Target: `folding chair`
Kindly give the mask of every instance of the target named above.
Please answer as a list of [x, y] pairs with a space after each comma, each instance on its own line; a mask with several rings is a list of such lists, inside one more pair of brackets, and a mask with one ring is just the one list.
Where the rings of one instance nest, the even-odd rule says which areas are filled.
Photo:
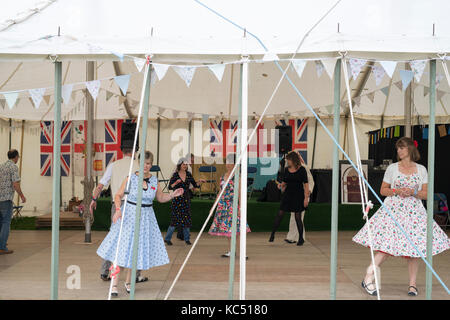
[[[199, 172], [202, 173], [210, 173], [210, 179], [205, 182], [206, 183], [207, 183], [211, 186], [214, 191], [214, 195], [216, 192], [217, 194], [216, 181], [217, 180], [213, 179], [213, 172], [214, 174], [217, 170], [215, 166], [200, 166], [199, 168]], [[203, 186], [201, 185], [200, 184], [199, 193], [199, 198], [201, 198], [202, 192], [201, 187]], [[210, 193], [209, 197], [210, 199], [213, 198]]]
[[162, 177], [162, 179], [158, 179], [159, 182], [163, 182], [165, 186], [164, 187], [162, 191], [166, 190], [166, 188], [168, 192], [169, 191], [168, 189], [169, 181], [171, 180], [165, 179], [165, 178], [163, 174], [159, 165], [153, 165], [150, 170], [150, 172], [155, 172], [158, 176], [158, 173], [160, 173]]
[[12, 219], [17, 219], [22, 217], [21, 215], [21, 211], [23, 208], [23, 206], [13, 206], [13, 214]]
[[435, 193], [434, 196], [434, 213], [433, 215], [434, 219], [440, 227], [444, 230], [449, 226], [450, 226], [450, 212], [448, 206], [447, 198], [445, 194], [441, 193]]
[[248, 195], [248, 197], [250, 200], [254, 189], [254, 183], [256, 176], [257, 171], [257, 167], [250, 166], [247, 168], [247, 172], [248, 176], [247, 179], [247, 183], [248, 191], [247, 189]]

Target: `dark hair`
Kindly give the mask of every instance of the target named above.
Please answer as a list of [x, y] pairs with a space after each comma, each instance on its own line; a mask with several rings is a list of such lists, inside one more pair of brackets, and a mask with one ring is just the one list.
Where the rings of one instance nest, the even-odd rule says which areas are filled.
[[132, 148], [128, 147], [122, 147], [121, 150], [124, 154], [131, 153], [133, 152], [133, 148], [131, 147]]
[[299, 155], [296, 151], [290, 151], [286, 156], [286, 161], [289, 160], [293, 163], [296, 168], [299, 168], [301, 165], [301, 163]]
[[15, 149], [11, 149], [13, 150], [8, 151], [7, 155], [9, 160], [15, 159], [19, 154], [17, 150]]
[[[420, 154], [414, 142], [411, 138], [407, 137], [402, 137], [397, 141], [395, 145], [396, 149], [407, 147], [410, 158], [412, 161], [416, 162], [420, 160]], [[400, 161], [400, 160], [397, 153], [397, 160]]]
[[180, 172], [181, 166], [183, 163], [187, 163], [188, 162], [186, 158], [185, 157], [181, 157], [183, 158], [180, 158], [177, 164], [176, 169], [178, 173], [179, 170]]

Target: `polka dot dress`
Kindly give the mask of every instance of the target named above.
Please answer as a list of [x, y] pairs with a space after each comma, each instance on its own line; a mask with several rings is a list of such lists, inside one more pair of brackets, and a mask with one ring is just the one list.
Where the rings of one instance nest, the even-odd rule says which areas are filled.
[[[367, 247], [371, 245], [369, 241], [367, 228], [369, 223], [372, 236], [374, 250], [379, 251], [395, 256], [412, 257], [416, 258], [420, 257], [417, 252], [403, 234], [385, 209], [381, 207], [369, 220], [359, 232], [353, 237], [353, 241]], [[401, 198], [399, 195], [386, 197], [384, 203], [394, 217], [406, 232], [414, 244], [419, 250], [423, 256], [426, 256], [427, 213], [421, 201], [414, 197]], [[433, 241], [432, 254], [435, 255], [444, 251], [450, 248], [450, 240], [441, 228], [433, 220]], [[392, 187], [397, 189], [402, 188], [417, 188], [420, 183], [420, 178], [418, 174], [406, 175], [400, 172], [393, 179]]]
[[[155, 215], [153, 207], [142, 207], [138, 249], [137, 270], [146, 270], [158, 266], [164, 265], [169, 263], [169, 259]], [[131, 268], [132, 264], [132, 260], [136, 212], [136, 206], [127, 202], [125, 212], [126, 213], [122, 213], [122, 218], [113, 224], [109, 232], [97, 250], [97, 254], [105, 260], [113, 262], [115, 257], [119, 234], [121, 220], [124, 219], [119, 247], [117, 265], [121, 267]], [[151, 204], [156, 195], [157, 185], [157, 178], [153, 176], [149, 179], [147, 190], [143, 190], [142, 204]], [[130, 192], [128, 196], [128, 200], [137, 204], [137, 195], [138, 175], [132, 174], [130, 184]]]

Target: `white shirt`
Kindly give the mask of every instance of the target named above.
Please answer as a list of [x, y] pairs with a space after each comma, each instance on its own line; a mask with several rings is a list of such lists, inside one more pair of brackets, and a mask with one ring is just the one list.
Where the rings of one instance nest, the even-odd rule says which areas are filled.
[[[399, 167], [398, 162], [397, 162], [388, 166], [384, 175], [383, 181], [391, 185], [401, 172], [399, 171]], [[422, 185], [428, 183], [428, 178], [427, 169], [422, 165], [416, 163], [417, 171], [418, 174], [420, 178], [420, 181], [419, 190], [422, 190]]]

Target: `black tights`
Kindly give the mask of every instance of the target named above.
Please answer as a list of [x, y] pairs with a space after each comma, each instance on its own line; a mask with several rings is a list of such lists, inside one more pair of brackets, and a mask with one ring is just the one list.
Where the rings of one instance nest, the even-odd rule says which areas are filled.
[[[301, 217], [301, 213], [299, 212], [295, 212], [295, 218], [299, 235], [299, 242], [303, 242], [303, 223]], [[284, 216], [285, 212], [286, 211], [280, 210], [275, 219], [272, 230], [272, 234], [271, 237], [273, 237], [279, 226]]]

